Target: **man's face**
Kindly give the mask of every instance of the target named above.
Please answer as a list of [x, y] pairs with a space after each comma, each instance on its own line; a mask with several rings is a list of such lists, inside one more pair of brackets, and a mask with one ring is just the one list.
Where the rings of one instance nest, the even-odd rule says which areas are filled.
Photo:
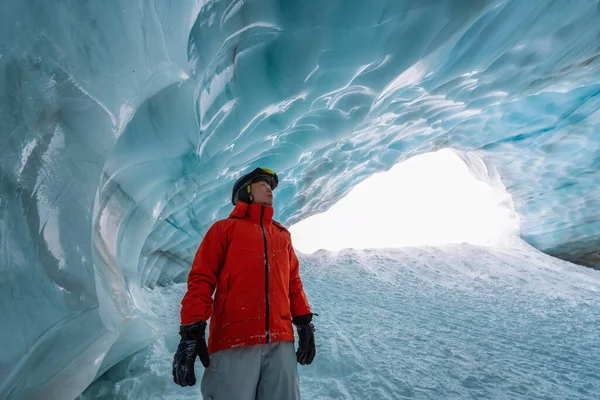
[[274, 204], [273, 203], [273, 194], [270, 186], [268, 182], [263, 180], [259, 180], [251, 184], [251, 192], [254, 199], [254, 203], [270, 205]]

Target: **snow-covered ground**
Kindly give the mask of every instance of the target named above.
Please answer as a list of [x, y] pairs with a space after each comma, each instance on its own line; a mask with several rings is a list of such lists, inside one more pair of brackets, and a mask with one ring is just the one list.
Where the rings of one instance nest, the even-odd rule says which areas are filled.
[[[515, 247], [493, 248], [464, 245], [376, 250], [347, 250], [337, 253], [321, 252], [300, 256], [305, 287], [313, 308], [320, 316], [315, 318], [318, 352], [314, 364], [300, 368], [302, 396], [306, 399], [438, 399], [472, 398], [483, 399], [599, 399], [600, 393], [600, 272], [554, 259], [522, 243]], [[200, 399], [199, 387], [179, 388], [171, 380], [171, 361], [177, 342], [179, 302], [185, 290], [184, 283], [145, 292], [146, 301], [157, 317], [153, 324], [158, 339], [154, 345], [121, 362], [88, 388], [79, 400], [138, 399]], [[197, 373], [202, 374], [202, 366], [197, 362]]]

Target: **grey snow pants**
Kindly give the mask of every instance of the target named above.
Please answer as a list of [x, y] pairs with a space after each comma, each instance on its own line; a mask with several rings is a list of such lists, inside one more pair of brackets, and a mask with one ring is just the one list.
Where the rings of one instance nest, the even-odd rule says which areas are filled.
[[201, 392], [204, 400], [300, 400], [298, 373], [294, 342], [286, 341], [280, 342], [229, 349], [210, 354], [210, 365], [204, 372], [201, 384]]

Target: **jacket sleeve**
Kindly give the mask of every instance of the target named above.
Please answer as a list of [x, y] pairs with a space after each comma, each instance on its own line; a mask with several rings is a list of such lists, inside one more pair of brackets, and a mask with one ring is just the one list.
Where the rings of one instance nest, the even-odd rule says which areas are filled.
[[290, 298], [290, 305], [292, 318], [303, 315], [310, 314], [311, 310], [304, 291], [299, 271], [299, 263], [293, 247], [290, 244], [290, 288], [289, 292]]
[[209, 229], [203, 239], [196, 253], [188, 278], [187, 287], [187, 291], [181, 302], [182, 306], [180, 314], [182, 325], [190, 324], [201, 320], [206, 322], [212, 314], [213, 301], [212, 296], [218, 281], [219, 274], [224, 262], [227, 246], [226, 233], [222, 231], [222, 227], [219, 223], [215, 223]]

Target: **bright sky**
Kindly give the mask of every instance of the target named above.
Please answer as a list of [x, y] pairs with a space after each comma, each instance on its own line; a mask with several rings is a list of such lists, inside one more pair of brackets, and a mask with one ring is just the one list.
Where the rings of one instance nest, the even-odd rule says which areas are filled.
[[395, 165], [390, 171], [373, 175], [359, 184], [346, 196], [324, 213], [310, 217], [290, 227], [295, 248], [304, 253], [311, 253], [320, 249], [338, 251], [347, 248], [361, 249], [444, 244], [465, 242], [477, 245], [498, 245], [508, 243], [518, 232], [518, 220], [513, 211], [499, 204], [508, 197], [503, 187], [493, 187], [474, 178], [464, 163], [452, 150], [442, 150], [437, 152], [424, 154]]

